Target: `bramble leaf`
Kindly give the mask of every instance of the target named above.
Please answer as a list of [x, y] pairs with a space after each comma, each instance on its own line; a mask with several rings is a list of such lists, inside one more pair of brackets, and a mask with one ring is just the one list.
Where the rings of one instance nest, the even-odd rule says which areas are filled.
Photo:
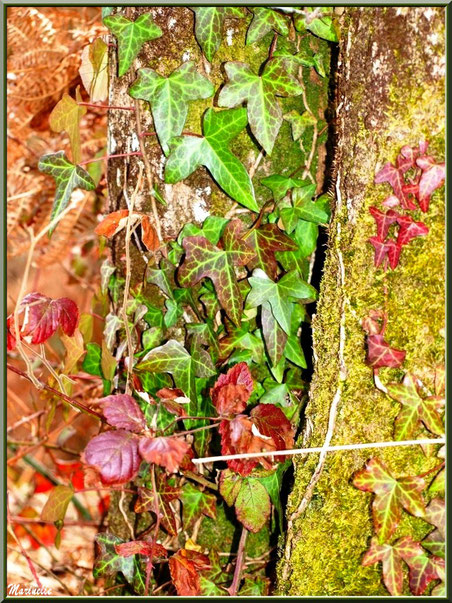
[[244, 166], [231, 151], [227, 145], [247, 124], [246, 109], [239, 108], [231, 110], [221, 111], [207, 110], [203, 119], [203, 137], [188, 135], [174, 138], [170, 144], [171, 151], [165, 166], [165, 182], [173, 184], [185, 179], [201, 165], [205, 166], [219, 185], [230, 197], [253, 211], [260, 211], [254, 196], [254, 189], [250, 178]]
[[161, 37], [162, 33], [161, 29], [154, 23], [152, 15], [150, 13], [139, 16], [134, 22], [118, 14], [105, 17], [103, 20], [104, 23], [116, 37], [118, 41], [118, 50], [119, 68], [118, 73], [119, 77], [125, 74], [129, 69], [145, 42]]
[[224, 65], [229, 80], [220, 92], [218, 99], [219, 106], [231, 108], [239, 106], [246, 101], [248, 120], [253, 133], [266, 152], [270, 155], [283, 120], [282, 110], [275, 96], [296, 96], [302, 93], [302, 89], [299, 83], [295, 78], [284, 71], [283, 61], [276, 58], [267, 62], [261, 75], [255, 75], [247, 64], [236, 62], [229, 62]]
[[277, 276], [277, 264], [274, 252], [295, 251], [299, 248], [296, 243], [280, 230], [276, 224], [265, 224], [251, 231], [244, 238], [256, 252], [256, 257], [251, 261], [250, 268], [260, 268], [273, 279]]
[[142, 457], [149, 463], [154, 463], [166, 468], [171, 473], [178, 471], [180, 464], [191, 446], [184, 440], [179, 438], [167, 437], [142, 437], [139, 441], [139, 451]]
[[183, 505], [183, 516], [184, 530], [190, 530], [194, 525], [199, 517], [202, 515], [215, 519], [216, 517], [216, 496], [206, 491], [203, 491], [189, 483], [187, 483], [183, 486], [180, 498]]
[[74, 491], [72, 487], [64, 485], [59, 485], [52, 489], [46, 502], [41, 512], [41, 520], [51, 522], [64, 521], [64, 520], [69, 503], [74, 495]]
[[227, 17], [243, 17], [243, 9], [239, 7], [217, 6], [213, 7], [205, 6], [201, 7], [190, 7], [195, 14], [195, 37], [208, 61], [211, 62], [218, 49], [221, 44], [224, 20]]
[[249, 478], [242, 481], [235, 503], [235, 507], [237, 518], [250, 532], [256, 533], [260, 531], [267, 521], [269, 517], [271, 509], [271, 504], [269, 495], [265, 487], [261, 484], [259, 480], [253, 478]]
[[64, 94], [60, 101], [54, 107], [49, 117], [49, 124], [52, 131], [57, 132], [65, 131], [69, 136], [71, 147], [73, 164], [79, 163], [81, 159], [80, 136], [80, 121], [87, 111], [86, 107], [79, 105], [81, 98], [78, 86], [76, 92], [76, 100], [72, 99], [68, 94]]
[[424, 480], [417, 476], [394, 479], [382, 462], [376, 458], [372, 458], [363, 469], [356, 474], [353, 482], [354, 486], [364, 491], [376, 493], [372, 505], [372, 511], [375, 529], [377, 533], [380, 544], [386, 542], [393, 534], [400, 520], [403, 508], [416, 517], [423, 517], [425, 513], [425, 505], [421, 493], [425, 486]]
[[109, 424], [114, 427], [137, 433], [142, 432], [146, 426], [145, 418], [140, 408], [134, 398], [127, 394], [117, 394], [108, 396], [103, 398], [99, 401], [102, 407], [103, 413]]
[[407, 352], [390, 347], [381, 334], [367, 335], [367, 344], [368, 348], [367, 357], [367, 363], [375, 369], [383, 367], [399, 368], [404, 361], [406, 353]]
[[246, 39], [246, 44], [248, 45], [257, 42], [269, 32], [273, 30], [283, 36], [287, 36], [289, 32], [289, 29], [285, 18], [275, 11], [269, 8], [259, 7], [253, 7], [252, 10], [253, 14], [253, 18], [248, 28]]
[[442, 419], [437, 409], [437, 401], [436, 397], [430, 397], [424, 398], [419, 395], [419, 389], [416, 384], [416, 379], [412, 374], [407, 373], [404, 378], [402, 383], [398, 384], [392, 383], [387, 386], [388, 395], [402, 405], [402, 409], [396, 419], [394, 436], [396, 440], [400, 440], [409, 439], [419, 431], [420, 423], [423, 423], [428, 430], [437, 435], [444, 435], [444, 427]]
[[226, 470], [221, 471], [219, 481], [219, 491], [221, 495], [224, 499], [228, 506], [232, 506], [234, 503], [240, 490], [241, 484], [243, 480], [241, 476], [234, 472], [229, 469], [224, 469]]
[[136, 435], [124, 430], [115, 430], [104, 432], [90, 440], [84, 451], [84, 458], [86, 463], [94, 467], [99, 471], [103, 483], [108, 484], [119, 484], [128, 482], [136, 476], [138, 472], [141, 460], [138, 453], [138, 441]]
[[286, 274], [276, 282], [272, 281], [261, 269], [255, 269], [252, 276], [248, 279], [251, 286], [251, 290], [248, 295], [246, 301], [247, 307], [253, 308], [261, 305], [266, 302], [270, 304], [273, 315], [285, 333], [290, 334], [290, 320], [293, 307], [293, 302], [289, 301], [292, 298], [301, 300], [305, 303], [309, 303], [317, 298], [317, 292], [312, 286], [302, 281], [297, 272], [293, 271]]
[[212, 96], [214, 92], [214, 88], [210, 81], [197, 72], [195, 64], [190, 61], [181, 65], [166, 78], [151, 69], [140, 69], [138, 78], [129, 89], [129, 93], [133, 98], [142, 99], [150, 103], [156, 132], [165, 154], [169, 151], [168, 143], [171, 138], [181, 134], [188, 114], [188, 102], [199, 99], [206, 99]]
[[[275, 444], [277, 450], [291, 449], [294, 444], [294, 432], [293, 427], [280, 408], [272, 404], [259, 404], [251, 410], [250, 417], [260, 434], [266, 438], [270, 437]], [[280, 456], [277, 462], [284, 462], [285, 458]]]
[[80, 77], [92, 103], [102, 102], [108, 97], [108, 46], [99, 36], [90, 44], [83, 48], [81, 56], [81, 64], [79, 70]]
[[[95, 189], [95, 185], [90, 175], [85, 170], [69, 161], [63, 151], [42, 156], [39, 161], [38, 168], [41, 172], [49, 174], [54, 177], [56, 184], [56, 191], [50, 221], [53, 221], [67, 207], [72, 193], [74, 189], [79, 188], [89, 191]], [[49, 232], [50, 235], [56, 227], [55, 226]]]
[[178, 273], [180, 283], [184, 286], [193, 286], [202, 279], [208, 277], [213, 281], [220, 304], [236, 325], [240, 324], [240, 320], [242, 308], [242, 298], [235, 273], [234, 266], [242, 266], [250, 262], [256, 253], [240, 239], [241, 221], [233, 220], [227, 224], [221, 239], [222, 248], [215, 246], [203, 237], [186, 237], [183, 242], [186, 255], [185, 259]]

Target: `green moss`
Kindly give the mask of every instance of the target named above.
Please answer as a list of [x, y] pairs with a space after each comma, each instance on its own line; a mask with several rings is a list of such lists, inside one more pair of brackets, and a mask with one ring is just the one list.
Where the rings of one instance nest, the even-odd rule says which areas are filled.
[[[406, 371], [415, 372], [427, 386], [432, 386], [435, 367], [444, 363], [444, 340], [439, 331], [444, 327], [445, 213], [444, 188], [433, 195], [428, 213], [413, 212], [413, 219], [424, 221], [429, 228], [428, 236], [414, 240], [404, 249], [397, 269], [386, 273], [373, 267], [373, 249], [366, 241], [375, 232], [375, 223], [368, 210], [371, 205], [378, 206], [391, 191], [388, 185], [373, 185], [376, 167], [389, 160], [393, 161], [404, 144], [416, 145], [423, 137], [430, 141], [431, 153], [440, 161], [444, 156], [444, 92], [431, 82], [419, 63], [418, 72], [399, 70], [388, 85], [384, 119], [379, 120], [378, 129], [369, 127], [369, 117], [364, 110], [351, 124], [351, 134], [339, 168], [347, 195], [330, 228], [331, 235], [316, 317], [313, 323], [317, 364], [306, 414], [313, 427], [309, 445], [321, 445], [325, 439], [331, 402], [338, 385], [339, 363], [338, 356], [339, 328], [344, 304], [346, 334], [344, 356], [347, 373], [338, 410], [332, 445], [393, 440], [393, 427], [400, 405], [374, 387], [371, 369], [365, 365], [365, 336], [360, 323], [371, 309], [385, 309], [384, 284], [388, 287], [387, 311], [389, 318], [385, 336], [391, 346], [407, 350], [403, 370], [381, 369], [380, 376], [383, 383], [400, 380]], [[292, 551], [289, 563], [281, 562], [279, 568], [279, 594], [306, 596], [372, 596], [389, 595], [381, 581], [381, 566], [361, 567], [361, 560], [373, 533], [370, 509], [372, 495], [359, 491], [350, 484], [353, 476], [371, 456], [378, 456], [395, 476], [418, 475], [435, 466], [438, 461], [434, 456], [426, 456], [420, 448], [406, 447], [393, 449], [338, 452], [329, 454], [313, 497], [304, 514], [294, 522]], [[289, 499], [287, 513], [289, 517], [299, 506], [318, 461], [318, 455], [312, 455], [306, 460], [296, 460], [294, 491]], [[408, 534], [421, 540], [431, 528], [428, 524], [405, 513], [393, 540]], [[362, 107], [369, 90], [355, 82], [349, 90], [351, 107]], [[340, 288], [338, 250], [342, 253], [345, 270], [345, 286]], [[360, 199], [356, 215], [347, 205], [355, 195]], [[290, 576], [288, 580], [283, 576], [288, 567]], [[337, 234], [338, 223], [341, 228], [341, 238]]]

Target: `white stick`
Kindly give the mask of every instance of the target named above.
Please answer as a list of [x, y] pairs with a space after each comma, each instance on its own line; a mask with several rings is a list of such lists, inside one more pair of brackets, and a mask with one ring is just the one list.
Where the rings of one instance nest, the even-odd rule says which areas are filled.
[[394, 441], [340, 445], [324, 447], [315, 447], [300, 449], [269, 451], [220, 456], [215, 456], [202, 458], [192, 459], [192, 462], [196, 464], [204, 464], [210, 462], [224, 461], [238, 459], [243, 459], [256, 458], [264, 456], [280, 456], [306, 454], [347, 450], [357, 450], [371, 448], [382, 448], [404, 446], [435, 444], [445, 444], [445, 437], [440, 438], [400, 441]]

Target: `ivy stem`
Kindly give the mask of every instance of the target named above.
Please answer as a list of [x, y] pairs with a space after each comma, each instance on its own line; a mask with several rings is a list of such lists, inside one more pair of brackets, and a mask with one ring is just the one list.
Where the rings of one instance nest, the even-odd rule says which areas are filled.
[[101, 157], [83, 161], [77, 165], [81, 166], [105, 160], [109, 160], [115, 158], [120, 158], [132, 156], [140, 156], [142, 155], [141, 151], [137, 151], [139, 152], [124, 153], [118, 154], [106, 155]]
[[445, 461], [442, 462], [442, 463], [423, 473], [416, 477], [418, 477], [423, 478], [430, 474], [438, 471], [444, 467], [445, 465]]
[[111, 105], [98, 104], [85, 102], [78, 102], [77, 104], [80, 106], [85, 106], [93, 108], [97, 108], [111, 110], [121, 110], [134, 111], [134, 107], [121, 106]]
[[218, 491], [218, 485], [208, 480], [204, 477], [193, 472], [188, 470], [183, 472], [183, 475], [189, 479], [197, 482], [212, 490], [217, 491]]
[[[90, 408], [61, 392], [46, 384], [42, 383], [38, 381], [40, 390], [41, 388], [57, 396], [74, 407], [81, 411], [91, 415], [104, 422], [104, 418], [101, 414]], [[13, 372], [27, 379], [33, 383], [33, 381], [29, 375], [23, 371], [8, 363], [7, 364], [7, 368]]]
[[239, 543], [234, 573], [233, 580], [231, 586], [227, 589], [231, 597], [232, 596], [236, 596], [240, 584], [241, 578], [242, 567], [244, 558], [246, 539], [247, 539], [248, 531], [245, 527], [243, 527]]

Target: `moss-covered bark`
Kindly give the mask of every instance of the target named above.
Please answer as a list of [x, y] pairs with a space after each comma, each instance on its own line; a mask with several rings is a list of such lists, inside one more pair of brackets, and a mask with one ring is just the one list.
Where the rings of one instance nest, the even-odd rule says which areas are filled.
[[[385, 274], [373, 266], [373, 248], [365, 241], [374, 234], [375, 224], [368, 210], [371, 205], [378, 205], [390, 192], [389, 186], [373, 184], [375, 172], [387, 160], [393, 161], [403, 144], [416, 145], [420, 139], [430, 140], [431, 154], [439, 159], [444, 157], [444, 28], [445, 12], [443, 8], [385, 7], [347, 8], [341, 17], [342, 31], [337, 78], [336, 107], [337, 153], [335, 159], [337, 202], [330, 228], [330, 237], [316, 317], [313, 321], [315, 369], [306, 416], [306, 424], [298, 445], [320, 446], [324, 442], [334, 396], [339, 396], [332, 445], [392, 440], [393, 422], [400, 406], [374, 387], [371, 369], [365, 365], [365, 336], [360, 323], [370, 310], [384, 308], [384, 283], [389, 291], [387, 306], [389, 318], [385, 336], [391, 345], [407, 352], [403, 370], [384, 369], [379, 372], [382, 382], [399, 381], [405, 371], [413, 371], [431, 389], [435, 366], [444, 363], [444, 341], [441, 330], [444, 326], [444, 235], [445, 207], [443, 190], [434, 194], [428, 214], [415, 218], [424, 220], [430, 229], [428, 237], [415, 239], [404, 251], [398, 268]], [[362, 554], [367, 550], [372, 532], [370, 509], [371, 496], [351, 486], [351, 477], [373, 454], [384, 461], [395, 476], [420, 474], [437, 464], [437, 458], [426, 456], [418, 446], [393, 449], [338, 452], [328, 454], [319, 480], [306, 507], [306, 490], [319, 460], [319, 454], [295, 460], [295, 486], [288, 503], [287, 516], [289, 527], [279, 566], [279, 593], [287, 595], [387, 595], [378, 565], [361, 567]], [[422, 538], [429, 530], [429, 525], [404, 513], [404, 518], [394, 537], [410, 534]]]

